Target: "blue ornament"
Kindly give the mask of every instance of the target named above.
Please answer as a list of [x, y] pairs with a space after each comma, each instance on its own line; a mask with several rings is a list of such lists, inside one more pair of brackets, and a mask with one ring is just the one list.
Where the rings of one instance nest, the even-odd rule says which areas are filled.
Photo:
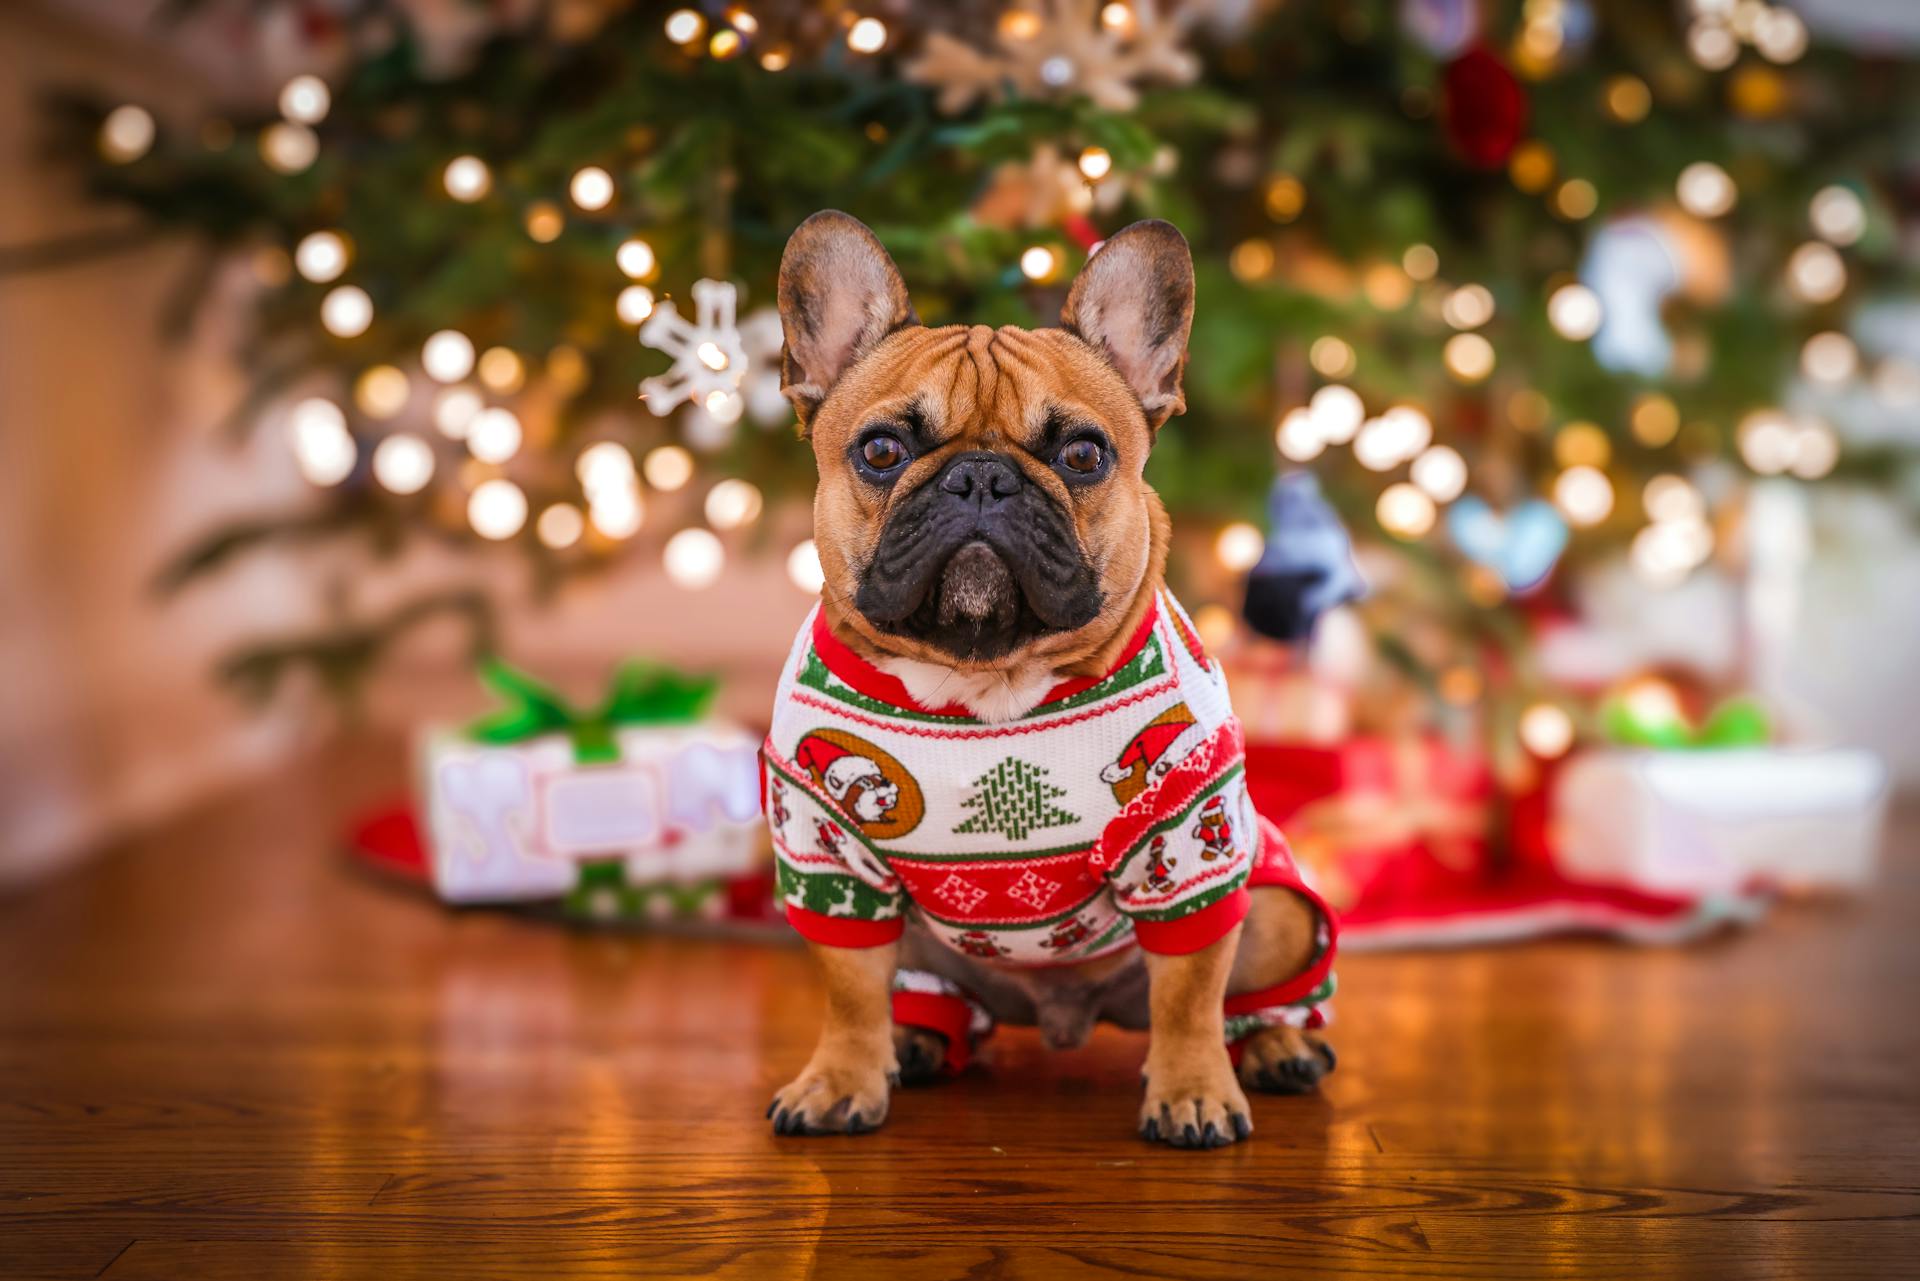
[[1496, 572], [1511, 592], [1522, 593], [1542, 583], [1553, 570], [1568, 541], [1568, 527], [1551, 504], [1537, 499], [1525, 502], [1503, 517], [1478, 497], [1468, 496], [1457, 501], [1448, 512], [1447, 528], [1455, 544], [1468, 558]]
[[1244, 614], [1255, 632], [1290, 643], [1309, 639], [1320, 616], [1332, 608], [1364, 596], [1367, 587], [1353, 559], [1349, 535], [1337, 515], [1323, 497], [1313, 474], [1296, 470], [1277, 477], [1268, 500], [1269, 532], [1265, 550], [1248, 577]]

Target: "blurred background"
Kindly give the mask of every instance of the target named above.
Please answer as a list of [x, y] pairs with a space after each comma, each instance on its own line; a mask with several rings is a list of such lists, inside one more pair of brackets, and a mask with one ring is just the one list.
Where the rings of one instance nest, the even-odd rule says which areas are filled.
[[[1920, 9], [1901, 0], [1057, 0], [954, 6], [878, 0], [669, 5], [587, 0], [30, 0], [0, 8], [0, 584], [0, 883], [19, 886], [344, 735], [460, 724], [489, 705], [482, 674], [528, 717], [490, 742], [581, 732], [622, 660], [650, 660], [617, 723], [685, 722], [708, 700], [750, 743], [820, 577], [809, 539], [813, 462], [780, 395], [773, 276], [788, 232], [823, 206], [866, 219], [898, 260], [926, 322], [1052, 323], [1075, 271], [1105, 235], [1140, 216], [1172, 219], [1193, 242], [1200, 285], [1185, 415], [1163, 432], [1148, 471], [1177, 521], [1171, 581], [1234, 683], [1260, 787], [1342, 905], [1383, 930], [1548, 904], [1562, 925], [1688, 922], [1759, 884], [1864, 885], [1888, 789], [1920, 782], [1920, 549], [1913, 517], [1920, 492]], [[422, 791], [386, 816], [405, 829], [430, 804], [439, 745], [422, 747]], [[478, 896], [543, 899], [568, 887], [506, 876]], [[690, 876], [627, 855], [615, 883]], [[404, 831], [359, 841], [426, 865]]]

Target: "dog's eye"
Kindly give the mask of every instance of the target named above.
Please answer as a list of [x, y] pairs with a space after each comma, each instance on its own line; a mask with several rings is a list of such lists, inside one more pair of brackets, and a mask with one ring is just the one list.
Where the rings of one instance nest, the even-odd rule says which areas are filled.
[[1061, 451], [1058, 458], [1058, 464], [1081, 475], [1090, 475], [1099, 470], [1105, 460], [1105, 452], [1098, 441], [1085, 437], [1069, 442]]
[[866, 466], [877, 472], [891, 471], [907, 460], [907, 450], [898, 438], [889, 434], [878, 434], [867, 439], [861, 446], [860, 455]]

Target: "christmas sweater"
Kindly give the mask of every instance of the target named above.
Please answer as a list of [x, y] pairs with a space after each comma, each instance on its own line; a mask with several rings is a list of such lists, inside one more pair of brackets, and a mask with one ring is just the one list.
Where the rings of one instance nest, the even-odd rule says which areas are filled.
[[898, 937], [910, 912], [944, 943], [974, 957], [1026, 964], [1078, 962], [1138, 945], [1160, 954], [1198, 951], [1227, 933], [1248, 911], [1247, 877], [1272, 830], [1263, 831], [1245, 790], [1242, 740], [1221, 669], [1205, 653], [1186, 614], [1162, 591], [1110, 673], [1062, 682], [1025, 716], [1002, 723], [981, 722], [961, 707], [926, 708], [899, 682], [835, 639], [818, 607], [803, 626], [781, 677], [772, 726], [763, 748], [764, 802], [777, 860], [778, 888], [790, 922], [809, 939], [840, 946], [876, 946]]

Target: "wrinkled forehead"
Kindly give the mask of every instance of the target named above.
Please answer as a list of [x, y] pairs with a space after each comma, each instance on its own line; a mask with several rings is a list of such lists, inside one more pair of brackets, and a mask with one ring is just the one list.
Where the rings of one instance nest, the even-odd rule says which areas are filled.
[[1124, 381], [1106, 360], [1065, 330], [956, 325], [937, 328], [911, 327], [885, 339], [837, 385], [814, 425], [816, 440], [832, 435], [835, 445], [878, 418], [903, 423], [943, 444], [955, 441], [988, 449], [1000, 444], [1030, 445], [1048, 435], [1050, 424], [1064, 417], [1090, 421], [1117, 437], [1146, 436], [1145, 417]]

